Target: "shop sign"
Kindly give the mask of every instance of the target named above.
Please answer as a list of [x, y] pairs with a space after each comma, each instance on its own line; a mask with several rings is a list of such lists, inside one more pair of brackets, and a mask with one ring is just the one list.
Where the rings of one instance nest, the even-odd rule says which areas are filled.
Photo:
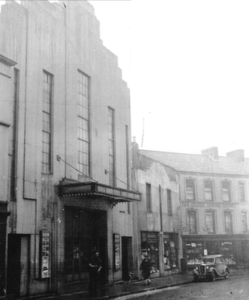
[[49, 278], [50, 276], [50, 233], [46, 231], [41, 231], [40, 234], [40, 243], [41, 247], [40, 254], [40, 265], [41, 275], [40, 273], [41, 278]]
[[116, 271], [120, 269], [120, 235], [118, 234], [113, 234], [113, 240], [114, 252], [113, 250], [114, 254], [114, 270]]
[[181, 207], [192, 208], [225, 208], [232, 208], [237, 204], [233, 203], [217, 203], [197, 202], [190, 202], [182, 201], [181, 203]]

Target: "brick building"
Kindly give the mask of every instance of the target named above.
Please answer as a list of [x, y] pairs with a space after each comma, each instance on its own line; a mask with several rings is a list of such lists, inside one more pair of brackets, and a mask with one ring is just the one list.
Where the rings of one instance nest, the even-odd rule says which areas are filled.
[[188, 267], [193, 268], [195, 264], [199, 263], [202, 256], [208, 254], [223, 254], [230, 265], [249, 264], [249, 232], [248, 228], [249, 204], [248, 192], [249, 186], [249, 159], [244, 157], [244, 150], [238, 150], [230, 152], [224, 157], [218, 155], [218, 148], [214, 147], [209, 149], [203, 150], [201, 155], [163, 152], [156, 151], [140, 150], [141, 154], [149, 158], [175, 169], [179, 177], [180, 193], [181, 216], [178, 220], [178, 227], [181, 233], [182, 249], [182, 255], [187, 259]]
[[0, 216], [1, 244], [0, 242], [1, 279], [7, 288], [7, 292], [16, 296], [22, 296], [54, 292], [63, 293], [82, 286], [88, 281], [87, 264], [93, 248], [98, 248], [103, 263], [102, 282], [112, 282], [126, 277], [128, 270], [133, 268], [133, 203], [140, 200], [140, 193], [131, 190], [130, 177], [130, 99], [128, 86], [122, 79], [122, 73], [118, 65], [117, 57], [104, 46], [99, 34], [99, 23], [95, 16], [93, 6], [86, 1], [63, 1], [62, 5], [45, 1], [21, 1], [21, 5], [14, 1], [8, 1], [2, 8], [0, 16], [0, 127], [1, 143], [0, 150], [1, 170], [0, 185], [1, 189]]

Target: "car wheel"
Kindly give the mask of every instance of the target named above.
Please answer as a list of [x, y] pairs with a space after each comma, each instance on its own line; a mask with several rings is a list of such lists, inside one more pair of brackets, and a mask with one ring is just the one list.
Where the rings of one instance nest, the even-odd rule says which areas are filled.
[[194, 282], [197, 282], [199, 278], [199, 276], [195, 274], [194, 275]]
[[210, 280], [214, 282], [216, 278], [216, 275], [214, 271], [213, 270], [210, 276]]
[[227, 279], [228, 279], [229, 275], [229, 273], [227, 269], [226, 268], [224, 278]]

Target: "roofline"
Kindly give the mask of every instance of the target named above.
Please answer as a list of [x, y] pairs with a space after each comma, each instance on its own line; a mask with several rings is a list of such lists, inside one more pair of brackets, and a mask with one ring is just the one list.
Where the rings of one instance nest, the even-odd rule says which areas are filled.
[[178, 170], [173, 167], [161, 162], [150, 157], [147, 157], [146, 155], [139, 153], [141, 155], [151, 160], [161, 164], [175, 171], [175, 172], [179, 172], [179, 170]]
[[[198, 154], [190, 153], [182, 153], [178, 152], [162, 151], [155, 150], [143, 149], [139, 149], [139, 151], [147, 151], [161, 153], [166, 153], [173, 154], [186, 155], [201, 156], [203, 157], [204, 156], [210, 157], [210, 155], [201, 154], [197, 153]], [[228, 158], [232, 159], [232, 158], [227, 156], [223, 156], [219, 155], [218, 157], [224, 158]], [[248, 159], [249, 161], [249, 157], [245, 157], [244, 159]], [[218, 161], [217, 159], [216, 161]]]

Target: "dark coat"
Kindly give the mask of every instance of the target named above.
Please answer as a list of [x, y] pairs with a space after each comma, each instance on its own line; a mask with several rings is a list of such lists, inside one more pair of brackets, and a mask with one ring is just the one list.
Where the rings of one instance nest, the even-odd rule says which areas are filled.
[[149, 260], [145, 258], [142, 262], [140, 266], [140, 270], [142, 271], [142, 276], [143, 274], [144, 279], [148, 279], [150, 276], [151, 264], [150, 260]]

